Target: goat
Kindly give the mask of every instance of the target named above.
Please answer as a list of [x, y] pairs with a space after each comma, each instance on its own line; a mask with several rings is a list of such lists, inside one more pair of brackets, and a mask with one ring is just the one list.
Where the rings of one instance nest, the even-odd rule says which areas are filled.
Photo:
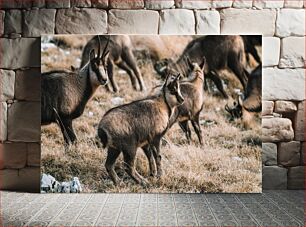
[[108, 148], [108, 152], [105, 166], [108, 173], [115, 185], [117, 185], [119, 179], [114, 169], [115, 162], [121, 152], [123, 153], [124, 161], [127, 167], [126, 171], [136, 182], [147, 186], [147, 182], [135, 169], [135, 160], [137, 148], [140, 147], [146, 152], [148, 150], [152, 150], [156, 162], [157, 172], [160, 176], [162, 171], [161, 168], [160, 143], [161, 139], [168, 129], [170, 120], [175, 108], [183, 103], [184, 99], [181, 94], [179, 81], [180, 75], [175, 76], [168, 76], [161, 90], [161, 92], [153, 96], [110, 109], [102, 118], [98, 127], [98, 135], [104, 147]]
[[[129, 36], [123, 35], [112, 35], [108, 36], [110, 41], [109, 46], [110, 53], [107, 64], [107, 69], [108, 75], [112, 88], [114, 92], [118, 92], [119, 90], [118, 86], [114, 79], [114, 74], [113, 69], [115, 64], [120, 68], [127, 72], [130, 78], [133, 88], [137, 91], [137, 84], [136, 79], [137, 79], [141, 91], [145, 89], [145, 85], [140, 70], [137, 65], [134, 55], [132, 51], [132, 45]], [[101, 37], [102, 46], [107, 44], [107, 36], [94, 36], [85, 46], [82, 53], [81, 67], [85, 65], [88, 60], [88, 53], [93, 49], [97, 50], [99, 46], [98, 37]]]
[[175, 62], [170, 59], [165, 59], [155, 64], [154, 68], [159, 75], [164, 76], [168, 70], [173, 70], [178, 72], [183, 76], [187, 77], [191, 70], [188, 66], [188, 62], [186, 60], [186, 56], [190, 58], [191, 61], [200, 64], [204, 56], [207, 62], [205, 72], [205, 78], [211, 79], [225, 98], [229, 98], [224, 90], [222, 82], [218, 73], [218, 71], [226, 68], [230, 68], [237, 77], [245, 90], [248, 74], [244, 67], [245, 52], [243, 40], [241, 36], [217, 36], [211, 35], [209, 36], [199, 37], [190, 42], [185, 49], [180, 57]]
[[[41, 82], [41, 124], [45, 125], [55, 122], [60, 126], [66, 144], [73, 143], [77, 139], [72, 126], [72, 120], [80, 117], [83, 113], [86, 105], [96, 90], [101, 85], [106, 85], [108, 81], [107, 73], [105, 68], [107, 63], [109, 53], [106, 45], [101, 55], [101, 45], [99, 49], [96, 57], [95, 50], [90, 51], [88, 62], [83, 67], [78, 70], [68, 71], [64, 70], [58, 71], [53, 71], [42, 73]], [[103, 70], [99, 69], [102, 64]]]
[[261, 59], [259, 56], [257, 51], [255, 47], [257, 45], [262, 45], [262, 36], [260, 35], [242, 35], [241, 37], [243, 38], [245, 49], [246, 55], [246, 59], [248, 63], [250, 63], [249, 54], [250, 54], [254, 57], [255, 61], [259, 64], [261, 64]]

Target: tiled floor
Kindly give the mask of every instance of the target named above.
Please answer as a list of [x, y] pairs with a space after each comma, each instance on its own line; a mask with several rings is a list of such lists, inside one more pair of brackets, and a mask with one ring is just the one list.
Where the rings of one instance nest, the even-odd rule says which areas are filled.
[[29, 194], [23, 193], [1, 192], [1, 205], [3, 221], [4, 226], [60, 226], [136, 226], [177, 226], [269, 226], [304, 226], [304, 191], [266, 191], [261, 194]]

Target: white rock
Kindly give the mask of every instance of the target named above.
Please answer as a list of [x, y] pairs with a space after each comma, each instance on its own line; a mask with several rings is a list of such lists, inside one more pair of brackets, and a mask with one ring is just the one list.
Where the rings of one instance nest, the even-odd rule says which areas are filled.
[[285, 0], [284, 3], [284, 7], [287, 8], [303, 8], [303, 1], [305, 0]]
[[303, 9], [281, 9], [278, 13], [276, 24], [276, 35], [280, 37], [295, 36], [304, 36], [305, 34], [305, 10]]
[[254, 0], [253, 2], [253, 6], [259, 9], [268, 8], [282, 8], [284, 4], [284, 0]]
[[220, 15], [218, 11], [203, 10], [199, 10], [197, 11], [196, 12], [196, 22], [197, 20], [196, 33], [198, 34], [213, 35], [220, 34]]
[[115, 106], [122, 105], [124, 102], [124, 98], [119, 97], [115, 97], [111, 99], [111, 103]]
[[229, 9], [225, 9], [220, 11], [221, 21], [221, 34], [257, 34], [267, 36], [273, 36], [275, 29], [276, 11], [269, 9], [258, 10], [246, 9], [236, 9], [233, 8]]
[[295, 112], [297, 111], [297, 107], [296, 104], [290, 101], [287, 101], [279, 100], [275, 102], [275, 112], [278, 113], [290, 113]]
[[160, 22], [159, 33], [162, 34], [195, 34], [195, 21], [194, 14], [192, 10], [182, 9], [171, 9], [169, 10], [162, 10], [160, 14]]
[[293, 140], [294, 136], [294, 132], [292, 127], [292, 123], [290, 119], [284, 118], [263, 118], [262, 121], [262, 141], [265, 142], [274, 142], [289, 141]]
[[213, 0], [212, 3], [212, 8], [224, 8], [231, 7], [233, 2], [232, 0], [222, 0], [224, 1], [217, 0]]
[[267, 68], [263, 68], [263, 100], [294, 100], [296, 101], [305, 99], [305, 73], [304, 69], [287, 69]]
[[305, 37], [288, 37], [282, 39], [281, 53], [281, 57], [279, 67], [282, 68], [292, 68], [305, 67]]
[[277, 165], [277, 145], [273, 143], [263, 143], [262, 146], [262, 163], [267, 166], [273, 166]]
[[252, 8], [252, 1], [248, 0], [234, 0], [233, 5], [234, 8]]
[[262, 49], [263, 53], [263, 66], [275, 66], [279, 64], [280, 52], [280, 39], [276, 37], [263, 37], [263, 45]]
[[175, 3], [174, 0], [165, 0], [161, 1], [151, 0], [146, 0], [145, 3], [146, 10], [147, 9], [152, 9], [156, 10], [161, 9], [166, 9], [174, 7]]
[[7, 140], [7, 103], [5, 102], [1, 102], [0, 105], [0, 117], [1, 115], [0, 120], [0, 141], [2, 142], [6, 140]]
[[207, 9], [212, 7], [212, 2], [209, 0], [205, 0], [201, 1], [197, 0], [198, 1], [192, 0], [182, 0], [180, 5], [179, 3], [179, 7], [181, 8], [194, 9]]
[[274, 106], [274, 102], [272, 101], [262, 101], [262, 116], [271, 115], [273, 114]]

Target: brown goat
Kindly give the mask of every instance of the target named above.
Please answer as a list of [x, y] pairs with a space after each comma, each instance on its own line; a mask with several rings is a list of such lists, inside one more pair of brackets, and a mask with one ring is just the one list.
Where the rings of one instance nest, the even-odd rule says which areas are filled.
[[185, 102], [180, 92], [179, 75], [177, 76], [168, 76], [164, 85], [160, 93], [142, 100], [135, 101], [131, 103], [116, 107], [108, 111], [102, 118], [98, 127], [98, 135], [104, 147], [108, 147], [108, 153], [105, 165], [106, 169], [115, 185], [117, 185], [119, 179], [114, 169], [115, 162], [121, 152], [122, 152], [127, 169], [127, 173], [138, 183], [146, 185], [147, 181], [135, 170], [135, 161], [137, 148], [142, 147], [145, 152], [151, 147], [155, 160], [158, 174], [161, 175], [161, 167], [160, 144], [161, 139], [168, 129], [170, 120], [175, 108]]
[[[113, 91], [115, 92], [119, 91], [118, 86], [114, 79], [114, 74], [113, 69], [115, 64], [120, 68], [127, 72], [130, 78], [133, 88], [137, 91], [137, 80], [139, 84], [140, 90], [145, 90], [145, 87], [141, 73], [137, 65], [134, 55], [132, 51], [132, 45], [129, 36], [123, 35], [112, 35], [108, 36], [99, 36], [101, 40], [103, 46], [105, 46], [109, 37], [110, 42], [109, 45], [110, 54], [108, 60], [107, 66], [107, 70], [109, 78]], [[83, 50], [81, 64], [81, 68], [88, 60], [88, 53], [93, 49], [97, 50], [99, 46], [98, 40], [98, 36], [94, 36], [85, 46]]]
[[[106, 64], [108, 57], [107, 45], [106, 45], [101, 55], [101, 46], [96, 57], [94, 49], [89, 54], [89, 60], [83, 67], [78, 70], [68, 71], [63, 70], [61, 71], [53, 71], [42, 73], [41, 82], [41, 124], [46, 125], [55, 122], [59, 124], [65, 140], [66, 144], [70, 144], [77, 139], [72, 126], [72, 120], [79, 117], [83, 114], [86, 104], [100, 85], [106, 85], [108, 80], [106, 69]], [[101, 70], [100, 65], [102, 65], [103, 70]]]

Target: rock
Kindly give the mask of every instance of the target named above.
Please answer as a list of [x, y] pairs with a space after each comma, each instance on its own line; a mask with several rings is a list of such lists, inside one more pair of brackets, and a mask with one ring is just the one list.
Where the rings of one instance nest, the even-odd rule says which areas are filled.
[[60, 9], [65, 8], [70, 8], [70, 0], [60, 0], [62, 1], [54, 0], [45, 0], [46, 4], [46, 7], [49, 8], [55, 8], [53, 9], [58, 8]]
[[162, 10], [160, 14], [160, 19], [159, 34], [195, 34], [195, 20], [193, 11], [185, 9], [171, 9], [169, 10]]
[[268, 115], [272, 115], [273, 114], [274, 106], [274, 102], [272, 101], [262, 101], [262, 116]]
[[158, 32], [159, 16], [158, 12], [150, 10], [109, 10], [109, 19], [108, 24], [109, 28], [108, 32], [114, 34], [122, 34], [120, 33], [129, 34], [157, 34]]
[[91, 7], [91, 0], [70, 0], [71, 7], [82, 7], [80, 8], [85, 7]]
[[24, 28], [23, 32], [23, 36], [28, 37], [40, 37], [42, 33], [43, 34], [52, 34], [54, 33], [55, 23], [55, 18], [56, 10], [54, 9], [32, 9], [34, 10], [25, 11], [24, 13], [24, 17], [23, 22], [24, 20], [23, 28]]
[[262, 46], [263, 55], [262, 59], [263, 57], [262, 63], [263, 61], [263, 66], [275, 66], [279, 64], [280, 54], [280, 39], [276, 37], [264, 37], [262, 38], [263, 42], [263, 48]]
[[278, 164], [286, 167], [291, 166], [298, 166], [300, 163], [300, 142], [296, 141], [292, 141], [285, 143], [283, 142], [279, 144], [278, 155]]
[[31, 7], [32, 3], [31, 1], [27, 0], [1, 0], [0, 8], [5, 9], [12, 9], [10, 8], [16, 9], [27, 8]]
[[18, 33], [22, 33], [22, 11], [20, 10], [9, 10], [5, 12], [4, 27], [4, 32], [5, 34]]
[[10, 190], [35, 193], [33, 192], [40, 192], [40, 184], [39, 186], [40, 178], [40, 167], [28, 167], [21, 169], [17, 170], [9, 169], [0, 170], [0, 178], [1, 180], [0, 185], [0, 189], [5, 190]]
[[58, 9], [56, 16], [56, 33], [65, 34], [101, 34], [107, 32], [107, 15], [106, 11], [98, 9], [86, 8], [71, 8], [69, 9]]
[[93, 0], [92, 2], [92, 6], [95, 8], [108, 8], [108, 0]]
[[14, 92], [15, 76], [15, 72], [11, 70], [6, 70], [0, 69], [0, 79], [1, 77], [0, 84], [0, 89], [1, 87], [0, 94], [0, 101], [4, 101], [11, 100], [14, 98]]
[[224, 1], [216, 0], [212, 0], [212, 8], [227, 8], [232, 6], [233, 2], [232, 0], [222, 0]]
[[29, 68], [31, 69], [21, 70], [17, 70], [16, 72], [15, 93], [15, 99], [19, 100], [34, 101], [40, 101], [41, 92], [41, 79], [40, 81], [41, 75], [40, 68]]
[[284, 7], [287, 8], [303, 8], [303, 0], [284, 0]]
[[259, 9], [268, 8], [282, 8], [284, 4], [284, 0], [271, 0], [273, 1], [269, 0], [254, 0], [253, 2], [253, 6]]
[[110, 8], [115, 9], [139, 9], [144, 8], [144, 0], [132, 0], [134, 1], [128, 0], [112, 0], [108, 2], [110, 3], [109, 4]]
[[277, 145], [273, 143], [263, 143], [262, 146], [262, 164], [268, 166], [276, 166], [277, 164]]
[[291, 113], [297, 111], [297, 107], [294, 102], [288, 101], [282, 101], [280, 100], [275, 102], [275, 112], [280, 113]]
[[41, 147], [39, 143], [27, 143], [27, 166], [38, 167], [42, 166], [41, 165], [40, 160], [41, 162]]
[[0, 50], [2, 54], [0, 64], [0, 68], [6, 68], [15, 69], [29, 67], [41, 67], [40, 58], [40, 38], [22, 38], [12, 39], [0, 38]]
[[305, 189], [304, 181], [305, 177], [304, 172], [305, 174], [304, 167], [305, 166], [300, 166], [296, 167], [293, 167], [289, 168], [288, 175], [288, 189], [295, 190], [300, 190]]
[[27, 147], [26, 143], [0, 143], [0, 169], [8, 168], [13, 169], [20, 169], [25, 167], [26, 166], [27, 158]]
[[305, 67], [305, 37], [288, 37], [282, 39], [281, 53], [281, 57], [279, 67], [282, 68], [292, 68]]
[[196, 19], [197, 23], [196, 28], [196, 32], [197, 34], [214, 35], [220, 34], [220, 15], [218, 11], [204, 10], [197, 10], [199, 11], [195, 11]]
[[0, 117], [1, 115], [0, 120], [0, 142], [2, 142], [6, 140], [7, 140], [7, 103], [5, 102], [1, 102], [0, 105]]
[[233, 5], [234, 8], [252, 8], [252, 1], [246, 0], [234, 0]]
[[304, 36], [305, 34], [305, 10], [303, 9], [281, 9], [278, 13], [277, 17], [276, 26], [276, 35], [280, 37], [295, 36]]
[[302, 144], [301, 149], [301, 157], [300, 164], [304, 166], [306, 165], [306, 161], [305, 154], [306, 150], [305, 152], [305, 145], [306, 143], [304, 142], [300, 143]]
[[0, 35], [2, 36], [4, 33], [4, 22], [5, 18], [4, 20], [5, 16], [5, 11], [1, 10], [0, 11]]
[[8, 140], [18, 142], [40, 142], [40, 102], [14, 102], [8, 109]]
[[111, 99], [111, 103], [115, 106], [122, 105], [124, 102], [124, 98], [119, 97], [115, 97]]
[[294, 118], [294, 122], [295, 136], [295, 140], [300, 141], [305, 141], [305, 101], [298, 103], [298, 110]]
[[294, 136], [294, 133], [290, 119], [284, 118], [263, 118], [262, 121], [262, 141], [265, 142], [272, 142], [289, 141], [293, 140]]
[[176, 5], [175, 4], [174, 0], [159, 1], [153, 0], [145, 0], [145, 8], [148, 9], [158, 10], [161, 9], [167, 9], [172, 8]]
[[175, 3], [177, 8], [195, 9], [208, 9], [212, 7], [212, 1], [210, 0], [202, 1], [186, 0], [179, 0], [181, 1], [176, 0], [176, 2]]
[[236, 9], [233, 8], [229, 9], [225, 9], [220, 11], [221, 21], [221, 34], [261, 34], [265, 36], [273, 36], [275, 29], [276, 11], [269, 9], [258, 10], [246, 9]]
[[262, 179], [263, 183], [263, 189], [269, 190], [270, 189], [276, 190], [279, 189], [287, 189], [287, 169], [285, 168], [280, 167], [276, 166], [264, 166], [263, 169], [263, 175]]
[[45, 0], [36, 0], [32, 1], [32, 7], [39, 8], [45, 8], [46, 4], [45, 5]]
[[264, 100], [292, 100], [296, 101], [305, 99], [305, 76], [304, 69], [289, 69], [267, 68], [263, 68], [263, 90], [262, 92]]

